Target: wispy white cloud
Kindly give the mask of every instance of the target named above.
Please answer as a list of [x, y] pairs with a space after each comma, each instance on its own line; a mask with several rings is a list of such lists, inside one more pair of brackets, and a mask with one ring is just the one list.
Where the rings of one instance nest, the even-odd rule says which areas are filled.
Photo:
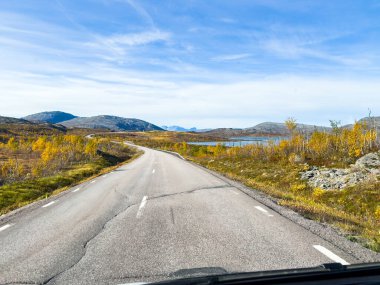
[[147, 44], [159, 41], [165, 41], [169, 39], [170, 37], [170, 33], [157, 30], [153, 31], [149, 31], [140, 33], [128, 34], [118, 34], [103, 38], [102, 41], [110, 45], [119, 46], [134, 46]]
[[239, 54], [235, 54], [223, 55], [217, 56], [212, 58], [212, 60], [217, 61], [231, 61], [244, 59], [252, 56], [251, 54], [247, 53], [243, 53]]
[[[284, 75], [253, 79], [243, 78], [229, 82], [201, 83], [178, 78], [174, 81], [171, 73], [167, 75], [118, 69], [111, 66], [88, 66], [81, 69], [70, 76], [37, 75], [33, 73], [10, 73], [0, 72], [0, 89], [9, 99], [1, 102], [0, 111], [2, 115], [19, 116], [43, 110], [60, 109], [84, 116], [106, 113], [129, 117], [136, 117], [148, 120], [158, 124], [165, 124], [170, 122], [201, 127], [247, 127], [264, 120], [282, 121], [289, 116], [293, 116], [304, 122], [328, 124], [328, 119], [339, 119], [348, 123], [364, 115], [368, 107], [374, 110], [380, 109], [377, 91], [380, 87], [378, 80], [350, 80], [342, 78], [316, 78]], [[225, 77], [222, 71], [212, 75], [221, 78]], [[310, 119], [310, 114], [315, 114], [317, 119]], [[359, 93], [361, 100], [356, 100]]]
[[[147, 45], [159, 42], [165, 42], [169, 40], [171, 36], [170, 33], [157, 30], [152, 31], [146, 31], [138, 33], [123, 34], [119, 34], [107, 36], [98, 36], [95, 41], [90, 41], [83, 44], [90, 49], [89, 50], [94, 52], [97, 56], [107, 61], [116, 62], [124, 62], [128, 60], [133, 60], [128, 54], [129, 51], [130, 53], [133, 49], [143, 45]], [[137, 60], [135, 57], [134, 60]]]
[[368, 65], [372, 62], [366, 57], [368, 56], [363, 54], [357, 55], [347, 55], [349, 54], [342, 55], [331, 52], [330, 53], [320, 49], [311, 47], [305, 44], [301, 45], [291, 41], [285, 40], [275, 39], [272, 39], [261, 42], [261, 46], [265, 51], [286, 59], [301, 59], [306, 57], [324, 60], [350, 66], [358, 65]]
[[124, 0], [145, 20], [145, 21], [150, 27], [155, 29], [156, 27], [156, 26], [153, 19], [149, 13], [144, 9], [142, 5], [141, 5], [137, 2], [133, 0]]

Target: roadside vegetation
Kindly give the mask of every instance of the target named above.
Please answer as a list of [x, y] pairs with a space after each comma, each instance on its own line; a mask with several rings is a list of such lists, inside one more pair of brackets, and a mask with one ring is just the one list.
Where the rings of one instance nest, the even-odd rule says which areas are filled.
[[[304, 134], [297, 132], [295, 119], [290, 119], [285, 121], [290, 133], [290, 137], [277, 143], [273, 142], [266, 144], [254, 144], [241, 147], [208, 146], [190, 145], [183, 141], [191, 141], [193, 134], [186, 137], [185, 133], [157, 137], [154, 133], [146, 134], [133, 134], [119, 135], [119, 140], [130, 140], [137, 144], [164, 150], [176, 151], [186, 158], [225, 175], [246, 185], [266, 193], [273, 197], [278, 204], [291, 208], [308, 218], [332, 225], [343, 232], [350, 239], [361, 243], [372, 250], [380, 251], [380, 183], [376, 178], [341, 190], [326, 190], [311, 187], [308, 183], [300, 178], [300, 174], [314, 166], [321, 166], [339, 168], [345, 168], [367, 153], [379, 151], [377, 131], [364, 123], [355, 123], [352, 128], [340, 128], [338, 122], [331, 122], [333, 129], [330, 133], [316, 131], [310, 134]], [[181, 143], [178, 136], [184, 139]]]
[[39, 134], [34, 131], [28, 135], [20, 135], [16, 133], [8, 132], [0, 134], [0, 215], [38, 199], [44, 198], [68, 187], [76, 184], [87, 178], [100, 173], [123, 162], [127, 161], [138, 155], [137, 151], [122, 144], [116, 144], [105, 138], [86, 139], [83, 135], [55, 133]]

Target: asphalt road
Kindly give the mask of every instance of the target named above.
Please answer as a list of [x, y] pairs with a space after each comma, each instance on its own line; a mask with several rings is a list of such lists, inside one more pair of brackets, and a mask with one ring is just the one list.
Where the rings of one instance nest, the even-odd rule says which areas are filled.
[[1, 219], [0, 226], [0, 284], [25, 284], [29, 283], [54, 284], [118, 284], [136, 281], [149, 281], [182, 276], [180, 272], [172, 274], [181, 269], [204, 268], [204, 272], [238, 272], [314, 266], [329, 262], [358, 263], [359, 259], [260, 203], [222, 179], [196, 166], [170, 154], [144, 148], [146, 154], [112, 172], [73, 188], [62, 195], [33, 205]]

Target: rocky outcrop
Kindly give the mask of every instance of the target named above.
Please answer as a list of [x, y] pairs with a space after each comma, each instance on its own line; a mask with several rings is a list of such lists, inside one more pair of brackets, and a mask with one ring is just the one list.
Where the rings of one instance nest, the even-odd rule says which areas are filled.
[[356, 167], [373, 169], [374, 168], [379, 168], [380, 166], [380, 158], [379, 153], [370, 153], [358, 159], [355, 164]]
[[323, 190], [343, 189], [350, 186], [353, 186], [359, 183], [373, 179], [378, 179], [380, 176], [380, 158], [379, 153], [370, 153], [358, 159], [350, 168], [344, 169], [324, 168], [312, 167], [306, 171], [301, 173], [301, 179], [306, 180], [311, 187], [325, 189]]

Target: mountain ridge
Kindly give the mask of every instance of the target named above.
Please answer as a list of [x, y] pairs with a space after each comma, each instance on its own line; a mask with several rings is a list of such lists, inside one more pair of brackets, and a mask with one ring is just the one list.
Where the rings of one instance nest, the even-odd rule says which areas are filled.
[[[272, 122], [262, 122], [252, 127], [244, 128], [224, 128], [208, 129], [186, 128], [176, 125], [164, 126], [160, 127], [149, 122], [144, 121], [140, 119], [130, 118], [125, 118], [117, 116], [107, 115], [102, 115], [87, 117], [78, 117], [72, 114], [59, 111], [48, 111], [29, 115], [19, 119], [10, 117], [0, 117], [0, 124], [27, 124], [36, 123], [57, 124], [69, 128], [105, 129], [112, 131], [148, 131], [161, 130], [180, 132], [201, 132], [211, 135], [228, 137], [237, 136], [272, 135], [286, 136], [289, 135], [289, 131], [284, 123]], [[316, 130], [330, 132], [330, 127], [307, 124], [297, 123], [296, 130], [304, 134], [308, 134]], [[380, 129], [380, 116], [375, 117], [366, 117], [362, 118], [357, 122], [366, 122]], [[351, 128], [353, 124], [348, 124], [341, 127], [344, 128]]]
[[20, 119], [18, 118], [4, 116], [0, 116], [0, 124], [31, 124], [33, 123], [29, 121], [21, 118]]
[[59, 123], [76, 118], [78, 116], [76, 116], [72, 114], [60, 111], [44, 111], [46, 112], [41, 112], [25, 116], [25, 117], [21, 118], [35, 123], [40, 123], [42, 122], [55, 124]]
[[151, 123], [144, 121], [140, 119], [130, 118], [125, 118], [116, 116], [106, 115], [97, 115], [99, 116], [85, 117], [79, 117], [66, 121], [59, 123], [68, 128], [75, 128], [98, 129], [108, 129], [112, 131], [152, 131], [156, 130], [161, 132], [163, 129]]

